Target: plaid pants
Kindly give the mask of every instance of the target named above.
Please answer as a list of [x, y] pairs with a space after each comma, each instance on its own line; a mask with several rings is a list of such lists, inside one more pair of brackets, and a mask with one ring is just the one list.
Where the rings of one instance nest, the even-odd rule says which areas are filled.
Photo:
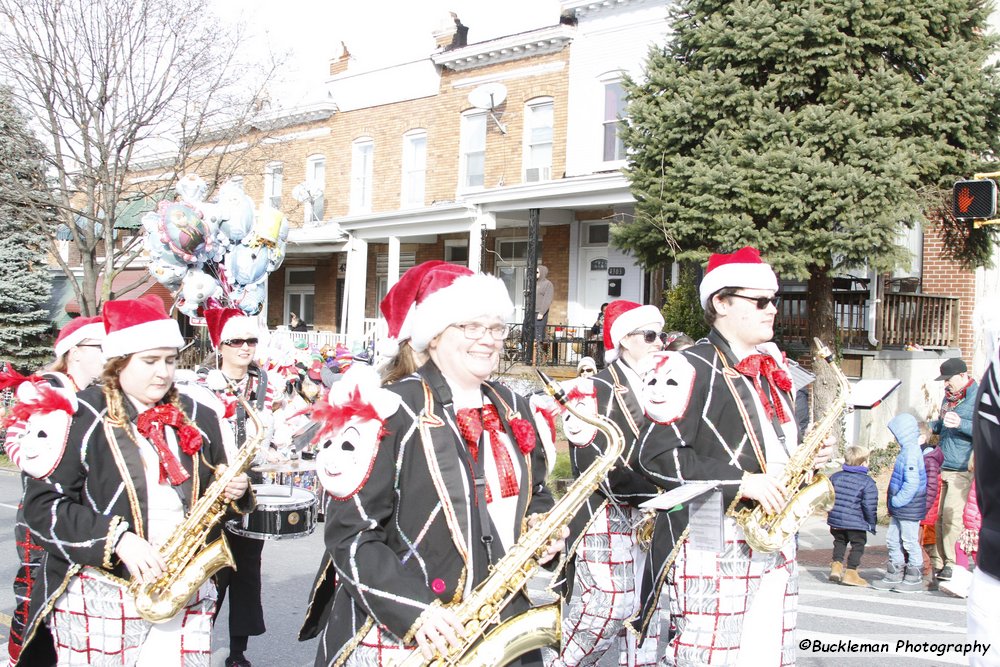
[[155, 625], [141, 618], [136, 611], [133, 600], [124, 588], [95, 569], [87, 567], [73, 577], [47, 618], [55, 643], [60, 667], [126, 665], [168, 667], [209, 667], [211, 658], [211, 620], [216, 597], [214, 583], [206, 582], [179, 613], [169, 621]]
[[796, 659], [795, 630], [797, 614], [798, 582], [794, 543], [786, 546], [785, 550], [769, 554], [755, 553], [743, 540], [742, 531], [729, 518], [725, 522], [723, 553], [694, 550], [688, 542], [684, 544], [668, 575], [671, 614], [678, 630], [667, 647], [663, 664], [687, 667], [699, 665], [793, 665]]
[[576, 571], [572, 597], [564, 610], [562, 652], [558, 657], [546, 662], [549, 667], [579, 667], [596, 665], [608, 650], [614, 648], [618, 653], [619, 665], [634, 667], [656, 664], [659, 623], [652, 623], [645, 641], [636, 646], [637, 636], [626, 629], [624, 623], [639, 613], [641, 603], [637, 586], [646, 557], [635, 541], [635, 527], [642, 518], [642, 512], [628, 505], [607, 502], [602, 512], [597, 515], [582, 538], [576, 553]]

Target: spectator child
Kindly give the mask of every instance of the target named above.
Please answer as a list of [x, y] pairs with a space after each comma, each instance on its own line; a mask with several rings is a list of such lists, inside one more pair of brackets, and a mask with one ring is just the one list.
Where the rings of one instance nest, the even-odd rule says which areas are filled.
[[[832, 475], [831, 481], [835, 490], [835, 504], [828, 514], [828, 523], [834, 542], [829, 580], [853, 586], [868, 587], [868, 582], [857, 574], [867, 539], [867, 532], [876, 533], [878, 493], [875, 482], [869, 475], [868, 467], [869, 449], [858, 446], [850, 446], [846, 449], [845, 462], [842, 470]], [[847, 559], [847, 570], [843, 569], [848, 542], [852, 546]]]
[[929, 444], [931, 433], [928, 425], [923, 421], [920, 426], [926, 442], [922, 445], [927, 482], [926, 503], [926, 516], [921, 522], [921, 543], [926, 557], [925, 568], [930, 568], [930, 575], [942, 566], [936, 546], [936, 524], [939, 517], [940, 483], [940, 471], [943, 460], [943, 451], [936, 445]]
[[[834, 508], [828, 513], [828, 523], [834, 543], [830, 580], [856, 586], [868, 586], [867, 582], [856, 573], [867, 541], [866, 532], [875, 533], [877, 517], [877, 487], [868, 473], [869, 450], [859, 446], [851, 446], [846, 449], [843, 470], [834, 474], [830, 479], [836, 491]], [[848, 543], [852, 546], [845, 571], [844, 562]]]
[[909, 414], [904, 413], [896, 416], [887, 425], [901, 448], [894, 465], [887, 496], [890, 521], [886, 537], [889, 559], [886, 576], [871, 585], [878, 590], [892, 590], [904, 593], [920, 592], [923, 588], [922, 579], [923, 556], [919, 541], [919, 523], [926, 513], [926, 472], [920, 446], [925, 437], [920, 432], [916, 418]]

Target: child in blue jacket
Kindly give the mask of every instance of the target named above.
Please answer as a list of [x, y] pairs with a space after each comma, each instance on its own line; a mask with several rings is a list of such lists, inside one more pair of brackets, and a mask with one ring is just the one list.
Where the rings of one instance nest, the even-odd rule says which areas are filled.
[[[887, 425], [901, 448], [894, 465], [887, 496], [890, 521], [886, 536], [889, 561], [886, 574], [882, 580], [873, 582], [872, 586], [876, 589], [910, 593], [923, 591], [922, 575], [923, 557], [919, 536], [919, 525], [926, 513], [926, 495], [927, 481], [924, 460], [920, 446], [924, 438], [915, 417], [906, 413], [895, 416]], [[904, 550], [909, 559], [905, 562]]]
[[[829, 580], [853, 586], [868, 587], [868, 582], [859, 575], [858, 570], [865, 548], [868, 532], [876, 533], [878, 493], [875, 482], [869, 475], [867, 466], [870, 452], [867, 448], [852, 445], [846, 448], [844, 469], [832, 475], [831, 479], [835, 492], [835, 504], [828, 514], [828, 523], [834, 542]], [[845, 572], [844, 559], [848, 542], [851, 546]]]

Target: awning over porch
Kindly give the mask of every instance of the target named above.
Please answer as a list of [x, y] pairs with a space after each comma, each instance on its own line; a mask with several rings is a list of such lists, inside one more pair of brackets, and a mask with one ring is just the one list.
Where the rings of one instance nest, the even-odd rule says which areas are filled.
[[[165, 287], [153, 278], [145, 268], [127, 268], [121, 272], [113, 279], [111, 289], [114, 298], [122, 298], [135, 299], [149, 293], [159, 296], [163, 302], [165, 308], [168, 312], [174, 301], [172, 293]], [[80, 306], [78, 300], [74, 297], [65, 304], [65, 311], [72, 315], [80, 315]], [[119, 292], [140, 280], [143, 281], [125, 293]], [[98, 285], [102, 284], [103, 276], [99, 276]], [[72, 287], [67, 284], [65, 288], [72, 292]]]

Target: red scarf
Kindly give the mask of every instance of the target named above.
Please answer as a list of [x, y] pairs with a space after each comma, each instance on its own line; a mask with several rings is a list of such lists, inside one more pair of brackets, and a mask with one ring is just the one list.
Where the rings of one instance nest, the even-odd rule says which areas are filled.
[[[780, 423], [787, 423], [792, 419], [785, 411], [777, 391], [779, 389], [785, 392], [791, 391], [792, 383], [786, 372], [778, 366], [777, 362], [772, 356], [765, 354], [753, 354], [742, 360], [735, 368], [741, 374], [752, 379], [754, 387], [769, 419], [776, 415]], [[764, 390], [761, 381], [761, 375], [765, 378], [769, 385], [772, 401]]]
[[189, 479], [190, 475], [181, 465], [170, 449], [165, 436], [165, 427], [170, 426], [176, 430], [181, 450], [186, 454], [193, 455], [201, 449], [202, 438], [198, 429], [188, 423], [180, 410], [171, 403], [153, 407], [140, 414], [137, 421], [137, 431], [155, 447], [160, 463], [160, 471], [159, 482], [169, 481], [172, 486], [176, 486]]
[[942, 416], [947, 412], [953, 411], [957, 407], [958, 403], [965, 399], [967, 390], [974, 380], [970, 376], [965, 386], [953, 393], [946, 384], [945, 391], [945, 396], [941, 411]]

